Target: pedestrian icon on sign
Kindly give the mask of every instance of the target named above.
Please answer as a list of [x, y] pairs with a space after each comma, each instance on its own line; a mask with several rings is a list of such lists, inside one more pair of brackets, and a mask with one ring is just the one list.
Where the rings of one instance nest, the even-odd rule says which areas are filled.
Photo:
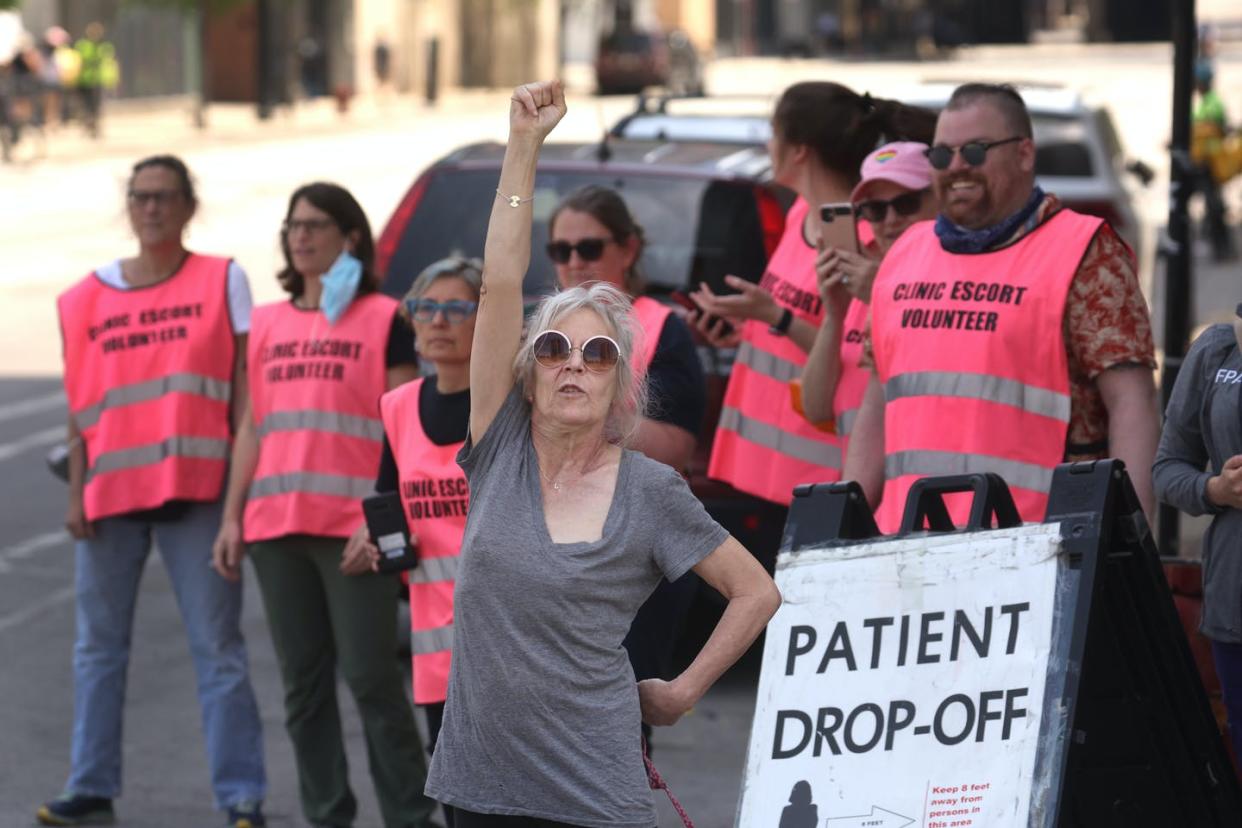
[[811, 787], [807, 781], [802, 780], [795, 783], [789, 797], [790, 804], [784, 807], [779, 824], [779, 828], [816, 828], [818, 823], [817, 806], [813, 803]]

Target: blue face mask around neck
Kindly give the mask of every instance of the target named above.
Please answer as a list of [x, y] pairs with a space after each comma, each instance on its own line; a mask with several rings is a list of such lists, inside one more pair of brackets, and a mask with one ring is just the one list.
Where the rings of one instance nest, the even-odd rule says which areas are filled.
[[347, 250], [343, 250], [326, 273], [321, 277], [322, 293], [319, 306], [330, 325], [334, 325], [345, 313], [357, 292], [362, 276], [362, 263]]

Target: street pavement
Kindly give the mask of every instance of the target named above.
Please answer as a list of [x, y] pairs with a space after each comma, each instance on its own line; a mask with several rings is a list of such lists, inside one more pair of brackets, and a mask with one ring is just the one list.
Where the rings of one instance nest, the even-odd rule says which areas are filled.
[[[503, 140], [507, 92], [449, 94], [435, 110], [401, 98], [384, 109], [362, 102], [344, 119], [325, 106], [305, 106], [260, 125], [243, 107], [213, 106], [208, 132], [194, 129], [183, 105], [134, 107], [114, 112], [99, 146], [67, 132], [48, 141], [47, 158], [0, 170], [0, 243], [5, 265], [0, 271], [0, 700], [0, 828], [30, 825], [35, 805], [56, 793], [66, 776], [72, 704], [73, 570], [71, 545], [62, 529], [64, 488], [44, 470], [43, 453], [58, 439], [64, 423], [54, 296], [93, 267], [132, 248], [121, 203], [127, 166], [144, 154], [172, 150], [184, 156], [198, 177], [202, 206], [188, 240], [195, 249], [233, 254], [248, 269], [257, 301], [276, 299], [277, 231], [289, 192], [309, 179], [335, 179], [352, 189], [367, 209], [377, 232], [420, 169], [467, 140]], [[1144, 227], [1144, 274], [1157, 317], [1160, 311], [1160, 272], [1151, 253], [1165, 207], [1170, 76], [1168, 47], [1156, 46], [998, 48], [971, 50], [955, 61], [931, 64], [759, 60], [717, 61], [708, 77], [712, 92], [772, 95], [796, 79], [828, 77], [881, 96], [888, 87], [929, 77], [1070, 80], [1110, 105], [1130, 155], [1151, 163], [1159, 178], [1135, 198]], [[128, 692], [124, 794], [117, 807], [124, 824], [135, 826], [215, 826], [222, 818], [212, 813], [191, 669], [180, 621], [157, 555], [152, 555], [139, 604]], [[699, 825], [713, 828], [732, 824], [753, 703], [755, 674], [753, 658], [726, 678], [680, 725], [657, 733], [656, 764]], [[271, 791], [267, 807], [274, 825], [301, 825], [291, 751], [283, 731], [281, 688], [260, 602], [249, 578], [244, 623], [263, 720]], [[1218, 320], [1240, 299], [1238, 265], [1214, 266], [1197, 254], [1195, 321]], [[629, 98], [593, 99], [578, 91], [558, 139], [593, 139], [633, 104]], [[347, 692], [341, 692], [361, 826], [379, 825], [358, 722]], [[1218, 74], [1227, 99], [1242, 107], [1242, 52], [1235, 47], [1222, 53]], [[678, 820], [657, 793], [662, 826]]]

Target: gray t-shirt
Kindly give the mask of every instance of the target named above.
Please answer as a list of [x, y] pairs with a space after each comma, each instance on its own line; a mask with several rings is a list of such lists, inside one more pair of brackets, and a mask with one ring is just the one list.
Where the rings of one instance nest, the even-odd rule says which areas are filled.
[[728, 533], [711, 519], [680, 476], [669, 467], [628, 449], [622, 454], [612, 503], [599, 542], [554, 544], [546, 527], [528, 404], [515, 387], [478, 445], [467, 440], [458, 459], [469, 480], [471, 501], [456, 584], [453, 657], [444, 717], [425, 791], [439, 801], [480, 813], [528, 816], [595, 828], [651, 828], [657, 820], [641, 754], [639, 701], [635, 679], [622, 643], [637, 611], [664, 576], [675, 581], [725, 541]]

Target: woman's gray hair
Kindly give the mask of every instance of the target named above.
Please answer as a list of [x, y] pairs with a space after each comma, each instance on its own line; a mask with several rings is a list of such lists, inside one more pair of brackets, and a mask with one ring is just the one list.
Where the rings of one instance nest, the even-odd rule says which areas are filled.
[[536, 366], [533, 350], [534, 341], [540, 333], [554, 328], [560, 319], [581, 309], [589, 309], [598, 315], [612, 330], [612, 337], [618, 344], [619, 358], [614, 374], [614, 396], [605, 425], [605, 436], [610, 443], [623, 444], [633, 436], [647, 410], [648, 396], [646, 373], [635, 371], [635, 363], [643, 348], [643, 331], [633, 313], [631, 301], [625, 293], [610, 283], [590, 281], [546, 297], [540, 301], [526, 326], [526, 335], [514, 361], [514, 375], [526, 398], [532, 399]]
[[420, 297], [438, 280], [451, 277], [461, 279], [470, 287], [477, 301], [481, 295], [482, 283], [482, 261], [476, 258], [468, 258], [460, 256], [448, 256], [427, 266], [415, 279], [404, 297], [408, 299], [415, 299]]

